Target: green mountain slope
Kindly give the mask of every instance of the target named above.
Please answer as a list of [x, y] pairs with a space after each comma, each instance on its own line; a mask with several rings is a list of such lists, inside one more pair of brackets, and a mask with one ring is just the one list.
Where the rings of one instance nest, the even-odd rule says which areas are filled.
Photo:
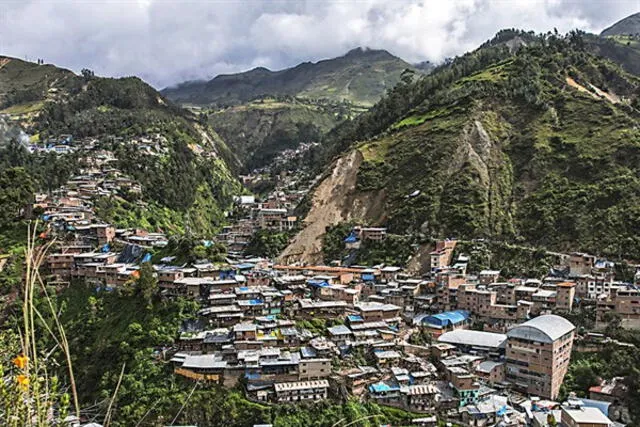
[[[0, 71], [0, 87], [9, 88], [5, 93], [13, 93], [20, 87], [33, 88], [27, 101], [6, 95], [0, 101], [12, 120], [21, 124], [27, 133], [42, 141], [69, 133], [76, 139], [92, 137], [99, 141], [101, 147], [111, 150], [117, 157], [117, 167], [142, 183], [143, 199], [152, 207], [144, 222], [162, 226], [152, 216], [169, 218], [178, 232], [188, 226], [196, 233], [211, 234], [223, 220], [226, 207], [231, 203], [232, 193], [238, 191], [239, 186], [228, 168], [235, 161], [222, 140], [208, 125], [198, 122], [192, 114], [174, 105], [141, 80], [134, 77], [116, 79], [95, 77], [91, 73], [81, 76], [57, 68], [11, 59]], [[115, 209], [122, 204], [133, 217], [124, 214], [105, 218], [121, 225], [134, 226], [138, 216], [130, 211], [136, 200], [114, 199], [107, 203]], [[143, 136], [153, 137], [162, 142], [164, 152], [160, 155], [149, 155], [127, 141]]]
[[214, 111], [207, 114], [208, 122], [232, 148], [247, 170], [260, 167], [269, 164], [278, 154], [287, 149], [294, 149], [302, 142], [317, 142], [322, 135], [353, 113], [353, 107], [347, 104], [329, 104], [288, 97], [258, 99], [244, 104]]
[[[640, 258], [640, 240], [637, 235], [640, 224], [640, 115], [637, 111], [639, 80], [612, 63], [590, 54], [582, 37], [576, 32], [565, 38], [545, 36], [512, 54], [498, 40], [508, 34], [502, 33], [493, 41], [416, 82], [399, 87], [369, 112], [335, 130], [325, 145], [333, 147], [333, 152], [347, 152], [334, 165], [334, 173], [322, 182], [313, 196], [319, 206], [328, 194], [336, 212], [332, 222], [352, 219], [386, 225], [395, 233], [422, 233], [429, 236], [515, 240], [556, 249], [588, 250], [597, 253]], [[285, 255], [304, 254], [317, 237], [305, 229]], [[353, 182], [331, 184], [338, 166], [343, 176], [355, 175]], [[369, 209], [356, 209], [367, 201]]]
[[385, 92], [397, 83], [403, 70], [414, 67], [386, 51], [357, 48], [340, 57], [321, 61], [316, 63], [306, 62], [291, 68], [278, 71], [272, 71], [265, 68], [258, 68], [242, 73], [218, 76], [208, 82], [200, 81], [187, 82], [174, 87], [165, 89], [161, 92], [168, 98], [176, 102], [197, 105], [232, 105], [249, 101], [263, 95], [279, 96], [284, 95], [306, 98], [321, 98], [336, 101], [347, 101], [354, 104], [370, 106], [378, 100]]

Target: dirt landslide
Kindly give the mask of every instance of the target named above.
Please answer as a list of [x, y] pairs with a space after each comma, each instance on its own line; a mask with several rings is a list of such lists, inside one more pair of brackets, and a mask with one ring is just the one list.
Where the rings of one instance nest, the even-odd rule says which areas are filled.
[[358, 170], [363, 160], [362, 154], [358, 150], [354, 150], [339, 159], [332, 165], [331, 174], [322, 181], [315, 190], [312, 197], [312, 206], [304, 222], [304, 228], [297, 234], [289, 245], [278, 258], [280, 262], [292, 263], [296, 262], [309, 263], [322, 263], [322, 238], [327, 227], [333, 225], [350, 220], [379, 221], [382, 214], [385, 196], [383, 192], [372, 192], [360, 193], [356, 191], [356, 183]]

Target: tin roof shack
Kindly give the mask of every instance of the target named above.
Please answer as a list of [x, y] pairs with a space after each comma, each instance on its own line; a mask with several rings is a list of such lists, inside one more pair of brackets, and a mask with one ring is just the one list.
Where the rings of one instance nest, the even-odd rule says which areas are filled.
[[438, 342], [446, 343], [456, 346], [461, 352], [475, 354], [483, 354], [495, 358], [499, 358], [505, 354], [507, 336], [503, 334], [471, 330], [458, 329], [453, 331], [447, 332], [443, 334], [438, 338]]
[[207, 354], [205, 355], [186, 355], [180, 365], [175, 368], [174, 372], [177, 374], [193, 380], [212, 382], [220, 384], [224, 381], [224, 371], [227, 366], [227, 362], [222, 360], [219, 354]]
[[342, 372], [340, 376], [345, 377], [347, 389], [350, 393], [356, 396], [360, 396], [366, 391], [367, 387], [375, 382], [380, 380], [381, 373], [377, 368], [370, 366], [359, 366], [348, 371], [347, 370], [346, 377]]
[[603, 380], [601, 384], [596, 386], [589, 387], [590, 398], [596, 400], [600, 400], [613, 403], [623, 401], [628, 392], [628, 388], [624, 382], [624, 377], [616, 377], [609, 381]]
[[486, 382], [490, 384], [495, 384], [504, 382], [506, 378], [505, 363], [503, 362], [492, 361], [488, 360], [481, 363], [476, 367], [475, 374]]
[[346, 301], [315, 301], [304, 299], [298, 301], [298, 314], [302, 317], [307, 319], [320, 318], [330, 319], [344, 316], [347, 305]]

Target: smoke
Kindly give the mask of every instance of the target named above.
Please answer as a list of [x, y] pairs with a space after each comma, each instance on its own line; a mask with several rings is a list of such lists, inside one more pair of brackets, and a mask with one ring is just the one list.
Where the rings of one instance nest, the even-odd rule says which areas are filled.
[[24, 145], [28, 145], [30, 141], [30, 136], [22, 129], [16, 124], [11, 122], [6, 116], [0, 115], [0, 147], [8, 144], [12, 141], [17, 141]]

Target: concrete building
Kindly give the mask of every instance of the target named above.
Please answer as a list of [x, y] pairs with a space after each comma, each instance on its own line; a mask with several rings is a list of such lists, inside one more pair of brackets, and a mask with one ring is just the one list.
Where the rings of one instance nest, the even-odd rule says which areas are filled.
[[516, 388], [529, 394], [551, 399], [555, 399], [558, 395], [560, 387], [568, 368], [570, 359], [575, 327], [571, 322], [559, 316], [553, 315], [543, 315], [511, 328], [507, 333], [507, 341], [506, 358], [507, 364], [506, 379], [514, 384]]
[[288, 402], [295, 402], [309, 400], [315, 401], [316, 400], [326, 399], [328, 394], [329, 382], [326, 380], [317, 380], [315, 381], [307, 381], [280, 383], [276, 383], [274, 387], [276, 395], [276, 400], [281, 403]]
[[562, 425], [568, 427], [608, 427], [613, 426], [613, 422], [597, 408], [591, 407], [586, 407], [572, 408], [562, 407], [561, 421]]
[[609, 296], [604, 296], [597, 301], [596, 316], [596, 326], [599, 328], [605, 328], [609, 320], [607, 314], [616, 314], [620, 319], [620, 326], [627, 328], [640, 328], [640, 291], [634, 287], [620, 286], [615, 286], [611, 288]]

